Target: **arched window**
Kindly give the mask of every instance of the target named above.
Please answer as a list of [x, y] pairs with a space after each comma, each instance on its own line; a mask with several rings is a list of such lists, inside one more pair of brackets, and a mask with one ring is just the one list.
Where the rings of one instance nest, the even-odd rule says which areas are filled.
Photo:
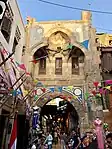
[[79, 74], [79, 63], [77, 55], [76, 57], [72, 57], [72, 74]]
[[47, 47], [43, 47], [39, 49], [35, 52], [34, 56], [34, 60], [35, 58], [39, 63], [39, 74], [46, 74], [46, 58], [48, 54], [46, 48]]
[[78, 75], [79, 73], [79, 65], [80, 63], [84, 63], [84, 53], [78, 48], [73, 46], [73, 48], [69, 50], [72, 50], [70, 51], [68, 59], [69, 58], [70, 59], [71, 57], [72, 67], [72, 74]]
[[58, 75], [58, 74], [61, 75], [62, 73], [62, 59], [63, 58], [59, 57], [55, 59], [55, 74]]

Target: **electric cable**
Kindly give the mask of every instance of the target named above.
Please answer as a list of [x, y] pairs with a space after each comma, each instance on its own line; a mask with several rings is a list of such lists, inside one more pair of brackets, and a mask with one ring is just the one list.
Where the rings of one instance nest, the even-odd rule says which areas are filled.
[[90, 11], [94, 13], [106, 14], [111, 15], [112, 15], [112, 12], [105, 11], [95, 10], [91, 9], [81, 8], [69, 6], [62, 4], [52, 2], [43, 0], [38, 0], [38, 1], [52, 5], [58, 6], [61, 7], [75, 10], [82, 11]]
[[[95, 13], [105, 14], [112, 15], [112, 12], [104, 11], [97, 10], [89, 9], [81, 8], [69, 6], [62, 4], [60, 4], [56, 3], [43, 0], [38, 0], [38, 1], [48, 4], [57, 6], [70, 9], [81, 11], [89, 11]], [[107, 29], [98, 27], [95, 28], [98, 29], [107, 31], [111, 32], [110, 31], [112, 32], [112, 30], [111, 29]]]
[[97, 27], [94, 28], [107, 31], [112, 32], [112, 30], [110, 29], [103, 28]]
[[[107, 14], [112, 15], [112, 12], [103, 11], [95, 10], [90, 9], [80, 8], [69, 6], [63, 5], [65, 4], [60, 4], [47, 1], [43, 0], [38, 0], [38, 1], [48, 4], [57, 6], [65, 8], [77, 10], [82, 11], [90, 11], [94, 13]], [[102, 30], [112, 32], [112, 30], [110, 29], [108, 29], [97, 27], [94, 28]]]

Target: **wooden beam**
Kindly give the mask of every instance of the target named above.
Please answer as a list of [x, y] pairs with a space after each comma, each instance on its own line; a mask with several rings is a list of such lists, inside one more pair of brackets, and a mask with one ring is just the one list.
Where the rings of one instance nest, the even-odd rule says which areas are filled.
[[12, 56], [14, 53], [15, 52], [11, 53], [1, 64], [0, 62], [0, 67], [4, 64], [5, 64], [6, 61], [11, 57], [12, 57]]
[[[9, 117], [13, 114], [15, 109], [17, 105], [17, 100], [15, 98], [15, 102], [14, 105], [13, 110], [9, 115]], [[17, 91], [18, 87], [19, 89], [21, 85], [25, 82], [27, 78], [25, 78], [21, 84], [16, 88]], [[2, 108], [4, 105], [8, 100], [8, 98], [2, 106], [1, 104]], [[0, 106], [0, 108], [1, 108], [1, 107]]]
[[[11, 95], [7, 95], [2, 98], [0, 99], [3, 100], [6, 98], [8, 98], [1, 104], [0, 108], [4, 107], [3, 106], [7, 101], [10, 96]], [[25, 73], [12, 85], [11, 89], [12, 88], [17, 84], [17, 83], [24, 75]], [[21, 85], [22, 83], [23, 85], [23, 81], [16, 89], [17, 90]], [[25, 81], [27, 79], [26, 77]], [[10, 92], [9, 91], [9, 93], [10, 93]]]
[[[15, 83], [10, 87], [13, 88], [17, 83], [25, 74], [26, 73], [22, 74], [22, 76], [19, 76], [21, 77], [17, 79]], [[0, 99], [3, 100], [9, 95], [7, 95], [2, 98]], [[7, 92], [10, 93], [10, 92], [11, 91]]]

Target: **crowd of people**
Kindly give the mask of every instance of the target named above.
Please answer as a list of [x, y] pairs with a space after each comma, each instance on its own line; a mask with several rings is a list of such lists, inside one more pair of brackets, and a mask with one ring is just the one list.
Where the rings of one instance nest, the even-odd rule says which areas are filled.
[[[101, 149], [99, 148], [98, 148], [97, 137], [95, 133], [93, 132], [87, 132], [82, 135], [82, 136], [74, 130], [73, 130], [69, 133], [68, 134], [64, 132], [63, 132], [60, 130], [54, 130], [56, 131], [49, 133], [51, 132], [47, 132], [44, 136], [42, 133], [42, 135], [44, 139], [41, 138], [41, 142], [40, 143], [41, 145], [37, 147], [34, 143], [31, 149], [52, 149], [53, 147], [54, 145], [54, 147], [58, 145], [59, 149]], [[105, 132], [104, 135], [104, 149], [112, 149], [112, 133], [108, 132]]]

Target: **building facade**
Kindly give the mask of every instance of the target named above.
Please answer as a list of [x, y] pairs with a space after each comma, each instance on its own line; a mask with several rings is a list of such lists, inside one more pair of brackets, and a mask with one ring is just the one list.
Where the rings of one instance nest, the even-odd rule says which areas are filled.
[[[104, 81], [105, 83], [105, 80], [112, 80], [112, 36], [111, 34], [107, 34], [101, 33], [103, 34], [97, 34], [96, 36], [96, 40], [97, 48], [101, 53], [100, 57], [101, 59], [101, 66], [100, 64], [101, 71], [101, 75], [103, 83], [102, 83], [105, 88], [106, 83], [105, 85]], [[111, 119], [112, 115], [112, 92], [110, 87], [110, 91], [106, 92], [106, 95], [102, 98], [104, 98], [104, 117], [105, 123], [106, 121], [109, 125], [109, 128], [112, 129], [112, 117]], [[112, 83], [111, 83], [108, 85], [112, 85]]]
[[[78, 94], [86, 92], [93, 88], [93, 81], [100, 81], [100, 71], [99, 67], [100, 61], [100, 53], [101, 52], [97, 51], [95, 39], [96, 35], [95, 29], [91, 26], [91, 12], [82, 12], [82, 16], [81, 20], [61, 21], [35, 22], [37, 21], [33, 18], [27, 17], [26, 34], [26, 51], [24, 57], [24, 62], [27, 67], [29, 72], [31, 72], [33, 78], [38, 80], [46, 86], [46, 91], [50, 87], [55, 87], [62, 86], [66, 87], [69, 86], [73, 86], [77, 93], [74, 93], [75, 95]], [[77, 100], [73, 100], [73, 104], [79, 116], [79, 124], [85, 126], [89, 125], [88, 114], [88, 110], [84, 111], [81, 103]], [[57, 91], [52, 92], [44, 92], [34, 104], [41, 107], [49, 101], [51, 100], [51, 98], [47, 101], [42, 99], [42, 98], [46, 99], [46, 97], [52, 97], [52, 99], [61, 96]], [[63, 90], [62, 95], [68, 97], [69, 93], [68, 93]], [[81, 96], [82, 102], [85, 98]], [[94, 112], [94, 107], [93, 110]]]
[[[20, 127], [20, 122], [22, 118], [19, 118], [19, 117], [23, 117], [20, 115], [25, 115], [25, 110], [15, 107], [14, 106], [15, 101], [16, 103], [20, 101], [23, 97], [23, 86], [22, 81], [23, 80], [19, 79], [23, 73], [22, 71], [21, 73], [19, 67], [17, 67], [16, 62], [21, 64], [21, 61], [22, 53], [25, 42], [25, 31], [24, 26], [19, 9], [16, 0], [6, 1], [8, 0], [4, 1], [0, 0], [0, 5], [3, 9], [3, 10], [0, 15], [0, 82], [1, 80], [0, 87], [0, 148], [8, 148], [8, 144], [10, 139], [11, 130], [13, 122], [13, 111], [18, 110], [18, 122], [18, 127]], [[16, 97], [9, 91], [7, 91], [11, 89], [16, 91], [18, 90], [22, 93]], [[18, 140], [21, 145], [20, 141], [22, 140], [18, 139]], [[25, 77], [21, 78], [24, 80]], [[19, 134], [19, 139], [20, 137], [20, 132]], [[11, 115], [11, 119], [9, 118]]]
[[112, 34], [102, 33], [97, 33], [96, 36], [96, 43], [98, 43], [100, 47], [102, 46], [107, 47], [112, 45]]

